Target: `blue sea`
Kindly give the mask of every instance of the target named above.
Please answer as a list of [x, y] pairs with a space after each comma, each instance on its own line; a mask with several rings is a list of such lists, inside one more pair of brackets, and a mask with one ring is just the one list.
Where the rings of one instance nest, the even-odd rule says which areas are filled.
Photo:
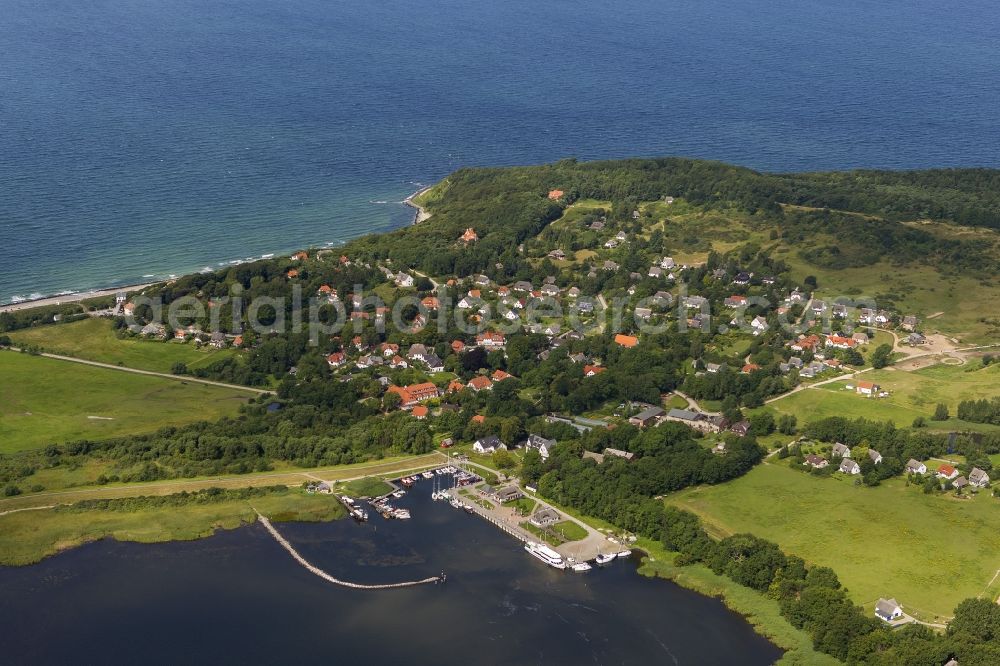
[[538, 163], [571, 156], [583, 159], [671, 155], [713, 158], [775, 172], [865, 167], [1000, 166], [999, 4], [985, 0], [950, 3], [919, 0], [420, 0], [87, 0], [0, 0], [0, 299], [141, 282], [311, 245], [338, 244], [352, 237], [405, 225], [413, 216], [400, 202], [406, 195], [462, 166]]

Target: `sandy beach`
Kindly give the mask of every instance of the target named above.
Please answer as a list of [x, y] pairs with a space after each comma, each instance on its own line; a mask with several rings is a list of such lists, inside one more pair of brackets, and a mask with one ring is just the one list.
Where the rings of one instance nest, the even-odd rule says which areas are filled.
[[0, 312], [12, 312], [46, 306], [72, 303], [94, 298], [111, 295], [121, 292], [129, 293], [139, 291], [158, 283], [150, 283], [98, 290], [94, 290], [70, 294], [55, 296], [5, 305], [0, 305]]

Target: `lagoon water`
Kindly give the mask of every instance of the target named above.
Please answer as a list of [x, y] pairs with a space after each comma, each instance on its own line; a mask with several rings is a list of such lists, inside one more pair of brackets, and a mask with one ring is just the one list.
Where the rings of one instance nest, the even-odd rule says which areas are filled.
[[278, 529], [308, 560], [338, 577], [359, 582], [391, 582], [420, 579], [446, 571], [448, 583], [387, 591], [359, 591], [334, 586], [303, 570], [259, 524], [200, 541], [151, 545], [98, 542], [23, 568], [0, 568], [0, 624], [4, 629], [4, 664], [117, 663], [298, 663], [315, 660], [331, 663], [383, 664], [396, 663], [456, 665], [655, 664], [770, 664], [782, 654], [718, 601], [689, 592], [669, 582], [639, 576], [632, 561], [621, 560], [583, 575], [553, 570], [527, 554], [518, 542], [479, 518], [430, 499], [430, 482], [424, 481], [396, 504], [412, 509], [411, 521], [385, 521], [376, 515], [366, 526], [344, 520], [328, 524], [277, 524]]
[[925, 0], [669, 0], [506, 0], [499, 2], [444, 0], [359, 2], [238, 0], [0, 1], [0, 304], [14, 297], [139, 282], [268, 253], [330, 243], [406, 224], [412, 214], [398, 203], [405, 195], [461, 166], [535, 163], [573, 156], [586, 159], [671, 154], [720, 159], [767, 170], [807, 170], [858, 167], [1000, 166], [1000, 134], [997, 130], [1000, 5], [990, 0], [944, 3]]

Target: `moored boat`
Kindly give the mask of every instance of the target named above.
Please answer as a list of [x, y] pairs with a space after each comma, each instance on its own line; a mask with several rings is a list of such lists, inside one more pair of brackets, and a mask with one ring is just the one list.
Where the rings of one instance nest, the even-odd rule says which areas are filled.
[[595, 561], [597, 565], [603, 565], [608, 563], [616, 559], [616, 554], [604, 554], [600, 553], [596, 556]]
[[544, 545], [529, 541], [525, 545], [525, 550], [538, 559], [552, 567], [561, 570], [567, 567], [561, 555], [552, 549]]
[[571, 568], [574, 572], [584, 572], [589, 571], [593, 568], [591, 565], [585, 562], [579, 562], [572, 565]]
[[627, 549], [619, 552], [615, 555], [619, 558], [625, 558], [629, 557], [632, 553], [631, 550]]

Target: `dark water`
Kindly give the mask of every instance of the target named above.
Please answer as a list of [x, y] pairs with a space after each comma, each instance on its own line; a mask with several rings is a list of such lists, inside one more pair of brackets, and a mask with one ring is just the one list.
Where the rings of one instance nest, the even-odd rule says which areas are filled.
[[954, 3], [925, 0], [631, 0], [625, 3], [602, 0], [382, 0], [378, 2], [237, 0], [0, 0], [0, 303], [14, 296], [117, 284], [213, 267], [232, 260], [330, 242], [406, 224], [411, 214], [398, 203], [405, 195], [461, 166], [537, 163], [572, 156], [591, 158], [673, 154], [719, 159], [770, 170], [971, 165], [1000, 166], [1000, 133], [997, 129], [1000, 4], [987, 0]]
[[258, 525], [195, 542], [148, 545], [102, 542], [73, 550], [28, 568], [0, 568], [0, 622], [4, 663], [292, 663], [315, 660], [340, 664], [717, 664], [770, 664], [781, 653], [718, 602], [663, 581], [642, 578], [632, 562], [618, 560], [608, 567], [581, 575], [556, 571], [531, 558], [517, 543], [481, 519], [429, 499], [429, 482], [423, 482], [399, 504], [413, 510], [413, 520], [389, 522], [376, 518], [364, 527], [345, 520], [330, 524], [278, 524], [279, 529], [306, 558], [337, 577], [362, 582], [390, 582], [425, 578], [446, 569], [448, 583], [390, 591], [356, 591], [331, 585], [304, 570]]

